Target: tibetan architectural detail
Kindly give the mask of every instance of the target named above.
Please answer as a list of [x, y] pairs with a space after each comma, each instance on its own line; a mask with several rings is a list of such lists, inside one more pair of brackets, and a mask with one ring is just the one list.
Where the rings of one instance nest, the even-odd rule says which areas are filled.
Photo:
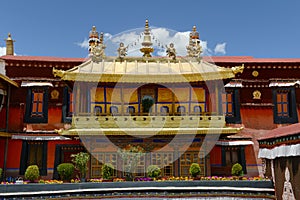
[[124, 43], [121, 42], [118, 49], [118, 57], [122, 60], [126, 57], [128, 48], [128, 46], [126, 47], [125, 48]]
[[89, 50], [91, 59], [95, 62], [100, 62], [104, 57], [105, 59], [105, 53], [104, 51], [106, 47], [104, 44], [103, 33], [100, 33], [100, 37], [97, 31], [95, 26], [93, 26], [91, 32], [90, 30], [89, 39]]
[[167, 51], [166, 52], [168, 57], [172, 59], [172, 60], [176, 60], [176, 50], [173, 43], [170, 43], [169, 47], [167, 47]]
[[291, 182], [290, 181], [290, 173], [288, 167], [286, 167], [285, 174], [285, 180], [283, 190], [282, 199], [285, 200], [296, 200], [296, 199], [293, 192], [293, 186]]
[[54, 75], [60, 77], [64, 80], [95, 82], [113, 82], [136, 83], [176, 83], [193, 82], [215, 80], [233, 78], [237, 72], [238, 68], [241, 73], [243, 67], [237, 68], [225, 68], [219, 67], [211, 63], [201, 60], [200, 63], [196, 62], [181, 62], [180, 59], [177, 63], [171, 62], [153, 62], [138, 62], [137, 60], [130, 62], [118, 62], [114, 60], [110, 61], [102, 61], [98, 63], [93, 62], [90, 60], [74, 68], [66, 71], [53, 69]]
[[234, 74], [243, 73], [244, 68], [244, 64], [240, 65], [242, 66], [238, 66], [232, 67], [232, 70]]
[[191, 33], [190, 32], [189, 45], [186, 47], [187, 51], [188, 54], [186, 55], [189, 57], [197, 58], [200, 58], [200, 56], [202, 52], [202, 48], [200, 44], [200, 41], [199, 34], [196, 29], [196, 26], [193, 26], [193, 29]]
[[6, 55], [14, 55], [14, 44], [15, 40], [13, 40], [10, 33], [8, 33], [8, 38], [6, 40]]
[[146, 20], [145, 25], [144, 36], [142, 44], [142, 48], [139, 50], [143, 53], [143, 57], [152, 57], [151, 54], [154, 50], [152, 47], [151, 36], [149, 27], [148, 20]]
[[[89, 34], [89, 58], [60, 58], [48, 56], [24, 56], [6, 55], [0, 57], [0, 155], [7, 155], [0, 159], [0, 165], [6, 177], [22, 177], [30, 163], [38, 162], [40, 175], [48, 179], [58, 179], [57, 165], [72, 161], [70, 155], [84, 151], [90, 153], [89, 168], [86, 179], [101, 178], [101, 170], [104, 163], [111, 163], [115, 169], [111, 178], [125, 178], [123, 171], [126, 164], [117, 153], [126, 145], [139, 146], [145, 149], [147, 154], [141, 158], [133, 174], [138, 177], [145, 177], [148, 166], [159, 165], [162, 177], [179, 177], [190, 176], [189, 169], [192, 163], [198, 163], [201, 169], [201, 176], [231, 176], [232, 163], [241, 163], [245, 177], [261, 176], [272, 177], [277, 197], [300, 199], [299, 192], [296, 187], [299, 182], [300, 160], [300, 124], [298, 118], [300, 110], [299, 105], [300, 99], [299, 78], [300, 58], [291, 59], [281, 58], [276, 59], [256, 58], [249, 56], [223, 56], [201, 57], [200, 37], [195, 26], [191, 32], [188, 47], [188, 56], [179, 56], [179, 44], [163, 44], [150, 30], [147, 20], [145, 27], [137, 40], [130, 44], [122, 40], [108, 52], [119, 52], [114, 56], [104, 56], [105, 42], [102, 34], [93, 27]], [[130, 56], [133, 44], [142, 48], [144, 56], [136, 57]], [[167, 56], [156, 56], [162, 52], [167, 50]], [[287, 168], [289, 173], [286, 177], [282, 176]], [[261, 158], [264, 163], [264, 170], [261, 170]]]

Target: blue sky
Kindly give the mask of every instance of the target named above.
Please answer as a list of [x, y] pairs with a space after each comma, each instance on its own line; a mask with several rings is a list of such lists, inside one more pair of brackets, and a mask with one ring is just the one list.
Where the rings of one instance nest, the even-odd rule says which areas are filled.
[[[15, 54], [20, 55], [41, 56], [76, 57], [87, 57], [87, 49], [80, 46], [88, 38], [88, 34], [92, 26], [96, 25], [98, 32], [104, 32], [107, 36], [112, 37], [122, 32], [144, 27], [145, 19], [149, 19], [150, 26], [164, 28], [182, 33], [186, 33], [191, 30], [193, 25], [197, 26], [202, 41], [210, 55], [241, 56], [250, 56], [268, 58], [300, 58], [299, 48], [300, 44], [300, 1], [296, 0], [281, 1], [277, 0], [251, 0], [246, 1], [238, 0], [186, 0], [182, 1], [152, 0], [147, 1], [133, 0], [111, 0], [107, 1], [97, 0], [82, 1], [66, 0], [11, 0], [1, 2], [0, 19], [0, 55], [5, 49], [5, 40], [9, 31], [15, 41]], [[175, 40], [175, 46], [184, 46], [183, 41]], [[168, 44], [172, 38], [168, 38], [164, 43]]]

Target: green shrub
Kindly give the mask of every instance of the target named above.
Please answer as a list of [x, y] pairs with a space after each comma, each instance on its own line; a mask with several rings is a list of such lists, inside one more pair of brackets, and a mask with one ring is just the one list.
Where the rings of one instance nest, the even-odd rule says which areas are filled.
[[85, 179], [87, 170], [88, 170], [88, 162], [90, 157], [88, 153], [82, 152], [75, 154], [71, 154], [72, 159], [73, 157], [72, 161], [75, 165], [75, 167], [80, 173], [80, 177], [81, 179]]
[[114, 166], [113, 165], [109, 163], [105, 163], [102, 167], [102, 175], [103, 179], [110, 179], [113, 174], [114, 170]]
[[233, 165], [231, 170], [231, 174], [234, 176], [242, 176], [243, 174], [243, 170], [242, 166], [238, 163], [237, 163]]
[[189, 173], [190, 173], [192, 177], [197, 177], [197, 175], [200, 175], [201, 171], [201, 169], [198, 163], [192, 163], [189, 169]]
[[0, 169], [0, 178], [1, 180], [3, 170], [2, 169], [1, 167]]
[[30, 180], [32, 183], [33, 181], [38, 179], [40, 175], [39, 173], [39, 169], [37, 165], [32, 165], [28, 166], [25, 172], [25, 178], [26, 180]]
[[161, 172], [161, 169], [156, 165], [149, 165], [147, 169], [147, 175], [152, 178], [156, 178], [160, 176]]
[[72, 163], [62, 163], [57, 166], [58, 175], [59, 173], [61, 180], [63, 180], [70, 181], [74, 173], [75, 167]]

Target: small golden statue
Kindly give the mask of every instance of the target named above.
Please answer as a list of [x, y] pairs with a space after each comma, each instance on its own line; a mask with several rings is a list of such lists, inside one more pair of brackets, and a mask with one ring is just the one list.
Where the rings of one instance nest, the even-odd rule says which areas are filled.
[[125, 48], [124, 43], [121, 42], [119, 47], [118, 50], [118, 56], [122, 61], [124, 58], [125, 56], [126, 58], [128, 46], [126, 47]]
[[91, 57], [93, 62], [99, 62], [105, 57], [105, 53], [104, 50], [106, 47], [103, 43], [103, 33], [101, 33], [100, 38], [100, 42], [95, 42], [93, 46], [91, 48]]
[[189, 45], [185, 48], [187, 49], [188, 57], [191, 57], [200, 58], [200, 54], [202, 53], [202, 48], [200, 44], [200, 38], [199, 34], [196, 29], [196, 26], [193, 26], [193, 29], [191, 33], [190, 32]]
[[172, 43], [171, 42], [168, 48], [167, 46], [166, 54], [167, 52], [167, 56], [173, 60], [176, 60], [176, 49], [174, 48], [174, 44]]

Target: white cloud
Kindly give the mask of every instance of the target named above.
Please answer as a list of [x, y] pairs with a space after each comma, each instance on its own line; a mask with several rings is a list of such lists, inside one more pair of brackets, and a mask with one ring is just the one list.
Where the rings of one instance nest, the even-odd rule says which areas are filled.
[[6, 55], [6, 47], [0, 47], [0, 56]]
[[222, 54], [226, 54], [226, 49], [225, 51], [226, 45], [225, 41], [224, 43], [218, 44], [216, 46], [214, 50], [215, 55], [216, 54], [220, 54], [218, 53]]
[[[187, 54], [186, 47], [189, 42], [189, 37], [190, 31], [183, 32], [179, 32], [172, 30], [164, 28], [152, 28], [151, 30], [152, 36], [151, 40], [152, 40], [154, 51], [153, 55], [162, 56], [166, 56], [166, 46], [169, 46], [170, 43], [173, 43], [176, 50], [178, 56], [186, 56]], [[143, 56], [139, 49], [141, 48], [141, 44], [143, 39], [143, 34], [144, 28], [137, 28], [139, 29], [134, 29], [123, 32], [115, 35], [111, 35], [110, 33], [104, 33], [104, 42], [106, 45], [106, 49], [105, 51], [107, 56], [116, 56], [118, 47], [120, 42], [123, 42], [128, 48], [128, 56]], [[207, 55], [220, 54], [218, 53], [224, 54], [226, 53], [225, 49], [226, 43], [217, 44], [214, 51], [209, 48], [207, 41], [201, 41], [202, 51], [203, 49], [203, 55]], [[88, 49], [88, 39], [84, 39], [84, 42], [75, 43], [82, 48]]]
[[81, 42], [76, 42], [75, 44], [81, 47], [81, 48], [88, 49], [89, 45], [88, 39], [86, 38]]

